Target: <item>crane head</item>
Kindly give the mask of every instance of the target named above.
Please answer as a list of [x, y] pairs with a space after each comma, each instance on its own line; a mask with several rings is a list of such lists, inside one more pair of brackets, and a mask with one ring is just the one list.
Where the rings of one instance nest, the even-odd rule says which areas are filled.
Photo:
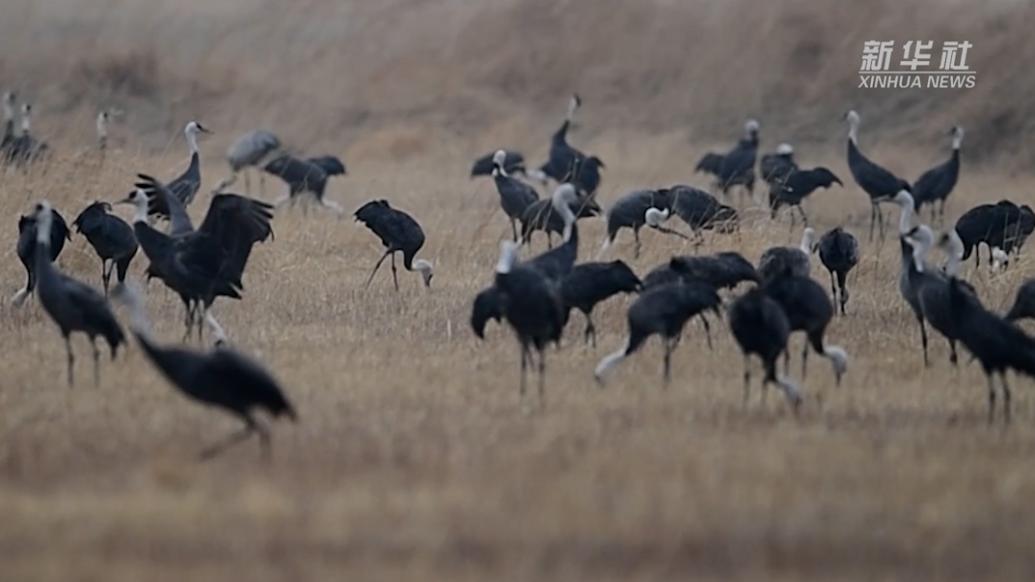
[[213, 132], [205, 127], [199, 122], [195, 121], [190, 121], [185, 128], [185, 134], [192, 135], [196, 135], [200, 133], [212, 134]]

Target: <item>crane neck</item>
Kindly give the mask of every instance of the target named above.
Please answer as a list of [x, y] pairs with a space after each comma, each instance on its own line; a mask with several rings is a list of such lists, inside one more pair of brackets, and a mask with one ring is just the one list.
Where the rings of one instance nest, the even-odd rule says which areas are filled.
[[900, 207], [899, 231], [900, 235], [908, 233], [912, 227], [913, 204], [901, 204]]
[[850, 142], [854, 145], [858, 146], [858, 141], [857, 137], [858, 129], [858, 122], [854, 120], [849, 120], [849, 129], [848, 138]]
[[197, 134], [193, 131], [188, 130], [185, 135], [188, 143], [189, 151], [192, 155], [199, 153], [199, 150], [197, 142]]
[[963, 136], [958, 133], [953, 135], [952, 148], [954, 151], [958, 151], [961, 147]]
[[25, 113], [22, 118], [21, 123], [21, 130], [23, 135], [29, 135], [31, 128], [31, 114]]
[[103, 113], [98, 116], [96, 123], [96, 129], [98, 137], [102, 141], [106, 139], [108, 135], [107, 121]]

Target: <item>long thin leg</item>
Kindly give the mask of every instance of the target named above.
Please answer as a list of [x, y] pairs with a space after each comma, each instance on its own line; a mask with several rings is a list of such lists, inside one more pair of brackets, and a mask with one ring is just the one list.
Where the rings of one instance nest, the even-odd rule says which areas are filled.
[[523, 397], [526, 391], [526, 379], [528, 360], [530, 354], [527, 346], [522, 343], [521, 350], [520, 382], [519, 396]]
[[[107, 268], [108, 263], [108, 259], [102, 259], [102, 284], [105, 296], [108, 297], [110, 276], [111, 274], [110, 269]], [[111, 265], [114, 266], [114, 260]]]
[[399, 291], [399, 288], [397, 276], [397, 270], [395, 260], [395, 253], [391, 253], [391, 268], [393, 279], [394, 287], [397, 292]]
[[954, 366], [958, 366], [958, 355], [956, 349], [956, 339], [949, 339], [948, 341], [950, 349], [950, 363]]
[[513, 241], [517, 242], [518, 240], [518, 233], [516, 224], [516, 220], [513, 218], [511, 218], [510, 221], [512, 227]]
[[1000, 373], [1001, 382], [1003, 394], [1003, 406], [1004, 420], [1006, 424], [1009, 424], [1011, 420], [1012, 404], [1012, 394], [1007, 382], [1006, 371], [1002, 370]]
[[807, 360], [810, 347], [810, 343], [807, 338], [803, 346], [802, 357], [802, 380], [803, 382], [806, 376], [806, 372]]
[[[709, 320], [702, 312], [699, 316], [704, 328], [706, 339], [708, 349], [712, 351], [713, 347]], [[678, 335], [676, 341], [678, 342]]]
[[389, 255], [393, 254], [393, 250], [387, 250], [382, 256], [376, 264], [367, 281], [364, 287], [369, 287], [369, 286], [377, 271], [380, 267], [384, 261]]
[[584, 342], [589, 343], [594, 349], [596, 346], [596, 339], [595, 326], [592, 320], [590, 312], [585, 314], [586, 324], [584, 332]]
[[633, 229], [634, 235], [635, 244], [634, 251], [634, 258], [639, 258], [641, 250], [641, 242], [639, 236], [639, 229], [635, 228]]
[[91, 343], [93, 362], [93, 368], [94, 374], [95, 386], [99, 386], [99, 365], [100, 353], [96, 341], [95, 336], [90, 338]]
[[545, 397], [545, 388], [546, 350], [543, 349], [538, 350], [539, 355], [538, 370], [539, 374], [538, 391], [539, 399], [541, 407], [545, 409], [546, 404]]
[[838, 290], [836, 284], [835, 273], [831, 270], [832, 271], [828, 271], [830, 278], [832, 296], [835, 302], [838, 301]]
[[922, 316], [917, 315], [917, 318], [920, 328], [922, 344], [924, 366], [929, 367], [928, 350], [928, 339], [925, 322]]
[[64, 338], [67, 355], [67, 379], [70, 387], [74, 386], [74, 378], [73, 374], [75, 357], [73, 353], [69, 335], [65, 335]]
[[871, 220], [870, 224], [868, 240], [872, 243], [873, 238], [876, 219], [877, 206], [871, 202]]
[[245, 427], [241, 430], [233, 433], [228, 437], [205, 449], [201, 452], [200, 456], [202, 460], [208, 460], [216, 456], [224, 451], [231, 446], [243, 441], [257, 431], [257, 424], [251, 417], [244, 417]]
[[879, 237], [880, 241], [884, 241], [886, 237], [885, 230], [885, 222], [883, 213], [878, 203], [875, 207], [878, 220], [878, 227]]
[[663, 340], [664, 345], [663, 368], [663, 385], [666, 389], [669, 386], [671, 378], [671, 356], [673, 349], [673, 338], [664, 337]]
[[802, 217], [804, 225], [807, 226], [809, 225], [808, 217], [801, 204], [797, 204], [796, 207], [800, 213]]
[[986, 371], [986, 375], [988, 384], [988, 416], [987, 421], [989, 425], [993, 424], [995, 413], [995, 399], [996, 401], [995, 387], [993, 377], [993, 373]]
[[[208, 308], [205, 308], [203, 315], [204, 322], [208, 324], [212, 328], [212, 333], [215, 339], [215, 344], [218, 345], [225, 343], [227, 337], [223, 328], [216, 319], [210, 312]], [[199, 322], [198, 326], [199, 330], [204, 326]]]
[[743, 390], [742, 406], [746, 407], [749, 401], [750, 383], [751, 378], [750, 367], [750, 358], [748, 354], [744, 354]]

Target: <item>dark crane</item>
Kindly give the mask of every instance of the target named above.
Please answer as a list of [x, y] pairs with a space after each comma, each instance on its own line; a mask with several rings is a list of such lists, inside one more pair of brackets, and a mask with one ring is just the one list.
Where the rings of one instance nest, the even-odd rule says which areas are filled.
[[600, 361], [593, 372], [598, 383], [603, 383], [604, 375], [623, 360], [637, 351], [651, 335], [661, 335], [664, 344], [663, 377], [666, 387], [670, 380], [671, 354], [676, 345], [686, 323], [689, 319], [709, 309], [718, 315], [721, 301], [714, 287], [700, 281], [687, 281], [663, 285], [642, 293], [630, 307], [627, 316], [629, 334], [623, 346]]
[[995, 204], [982, 204], [967, 211], [957, 221], [955, 229], [963, 244], [963, 260], [968, 259], [974, 252], [976, 263], [980, 265], [980, 254], [979, 245], [984, 242], [991, 250], [998, 249], [1005, 253], [1013, 252], [1020, 248], [1035, 228], [1035, 214], [1027, 205], [1019, 206], [1008, 200], [1002, 200]]
[[787, 399], [797, 413], [802, 401], [799, 389], [793, 382], [778, 375], [776, 363], [780, 355], [786, 351], [788, 338], [790, 331], [790, 321], [780, 305], [766, 294], [765, 290], [755, 287], [734, 301], [728, 312], [731, 331], [744, 356], [744, 386], [743, 403], [747, 404], [750, 388], [750, 355], [757, 355], [762, 361], [765, 371], [763, 387], [771, 383], [783, 390]]
[[944, 217], [944, 208], [946, 200], [953, 190], [958, 181], [960, 166], [960, 149], [964, 133], [963, 127], [955, 126], [949, 132], [952, 137], [952, 153], [949, 160], [927, 171], [913, 184], [912, 189], [917, 211], [922, 210], [923, 205], [930, 204], [932, 208], [932, 220], [936, 215], [940, 221]]
[[117, 279], [119, 283], [124, 283], [129, 265], [137, 253], [138, 247], [132, 227], [120, 218], [110, 213], [112, 205], [106, 202], [97, 201], [86, 207], [72, 224], [80, 234], [84, 235], [102, 262], [102, 281], [105, 294], [107, 296], [112, 271], [117, 268]]
[[274, 418], [284, 417], [297, 422], [296, 411], [273, 376], [258, 362], [226, 346], [219, 346], [207, 352], [161, 346], [154, 341], [150, 334], [144, 309], [137, 292], [119, 284], [115, 290], [115, 297], [127, 302], [133, 312], [133, 322], [130, 327], [147, 358], [172, 385], [185, 396], [200, 403], [222, 409], [241, 420], [245, 426], [243, 430], [202, 451], [202, 459], [211, 458], [232, 445], [240, 442], [257, 433], [264, 457], [268, 458], [270, 453], [270, 430], [254, 417], [255, 411], [264, 411]]
[[[532, 234], [538, 230], [546, 232], [548, 237], [548, 246], [552, 246], [552, 234], [563, 234], [565, 227], [564, 220], [554, 205], [551, 198], [543, 198], [528, 206], [520, 220], [521, 224], [521, 239], [524, 244], [530, 243]], [[569, 206], [577, 218], [585, 218], [599, 215], [601, 210], [598, 204], [592, 198], [578, 197]]]
[[[180, 297], [185, 307], [186, 341], [195, 323], [201, 332], [203, 319], [216, 330], [220, 340], [225, 335], [210, 311], [211, 305], [218, 296], [241, 299], [243, 272], [255, 243], [267, 240], [272, 234], [270, 205], [237, 194], [220, 194], [212, 197], [208, 211], [200, 227], [195, 231], [185, 210], [173, 193], [163, 184], [146, 175], [140, 175], [136, 190], [121, 203], [131, 204], [137, 209], [132, 226], [138, 243], [150, 261], [148, 274], [159, 278]], [[170, 211], [170, 233], [166, 234], [150, 226], [147, 219], [149, 208], [162, 201]]]
[[[669, 189], [653, 190], [647, 189], [634, 191], [619, 198], [607, 211], [607, 235], [598, 254], [602, 255], [613, 243], [619, 231], [623, 228], [629, 228], [633, 230], [635, 242], [634, 256], [639, 257], [641, 247], [639, 232], [643, 226], [648, 226], [662, 232], [684, 236], [677, 232], [661, 226], [664, 221], [670, 215], [672, 202]], [[651, 214], [661, 219], [652, 223], [647, 222], [647, 213], [652, 210], [661, 214]]]
[[[211, 134], [212, 132], [196, 121], [190, 121], [185, 127], [184, 131], [190, 154], [190, 159], [188, 167], [182, 174], [166, 184], [167, 189], [175, 196], [181, 206], [185, 208], [191, 204], [200, 188], [201, 182], [200, 157], [197, 139], [200, 134]], [[158, 198], [151, 204], [150, 214], [169, 219], [170, 210], [162, 198]], [[127, 199], [134, 194], [127, 194]]]
[[510, 176], [506, 168], [506, 154], [505, 150], [498, 150], [494, 156], [492, 173], [499, 197], [501, 207], [511, 222], [514, 241], [518, 241], [517, 221], [522, 218], [526, 210], [540, 198], [538, 192], [530, 185]]
[[904, 180], [900, 179], [884, 168], [871, 161], [859, 151], [857, 141], [858, 126], [860, 121], [859, 115], [854, 111], [850, 111], [844, 116], [849, 125], [847, 149], [847, 159], [850, 170], [856, 182], [868, 194], [871, 205], [871, 218], [869, 240], [873, 239], [874, 224], [879, 221], [880, 238], [884, 237], [883, 215], [879, 207], [879, 203], [891, 201], [898, 193], [903, 191], [910, 192], [911, 186]]
[[857, 239], [850, 233], [839, 226], [832, 229], [821, 236], [817, 245], [820, 261], [830, 274], [832, 295], [839, 304], [841, 314], [845, 315], [845, 306], [849, 297], [846, 283], [848, 274], [857, 264], [859, 260], [859, 248]]
[[[804, 199], [820, 188], [829, 188], [835, 183], [843, 187], [841, 180], [828, 169], [824, 167], [819, 167], [809, 170], [797, 170], [787, 175], [781, 188], [770, 189], [770, 198], [771, 218], [775, 218], [777, 213], [782, 206], [786, 205], [797, 209], [806, 225], [808, 224], [808, 217], [801, 205]], [[794, 216], [792, 211], [792, 227], [794, 223]]]
[[619, 293], [632, 293], [640, 291], [642, 283], [629, 266], [621, 260], [609, 262], [590, 262], [577, 265], [561, 282], [560, 294], [564, 308], [569, 309], [576, 308], [584, 314], [586, 322], [584, 333], [584, 340], [596, 347], [596, 330], [592, 317], [592, 312], [596, 305]]
[[577, 94], [573, 94], [569, 103], [568, 111], [564, 121], [559, 129], [552, 135], [548, 161], [540, 167], [540, 172], [546, 176], [558, 182], [564, 182], [570, 178], [572, 168], [587, 156], [567, 143], [567, 132], [573, 123], [575, 113], [581, 105], [581, 99]]
[[31, 132], [31, 122], [32, 108], [30, 104], [26, 103], [22, 105], [21, 134], [16, 136], [11, 140], [6, 149], [6, 161], [19, 165], [31, 163], [42, 159], [49, 151], [48, 144], [34, 137]]
[[502, 149], [488, 153], [476, 159], [471, 169], [470, 176], [472, 178], [479, 176], [487, 176], [492, 175], [495, 164], [496, 154], [500, 151], [504, 152], [502, 164], [504, 170], [506, 174], [526, 174], [525, 160], [523, 155], [515, 150]]
[[8, 150], [15, 138], [15, 133], [14, 129], [15, 123], [15, 115], [16, 93], [8, 91], [3, 93], [2, 102], [3, 126], [2, 136], [0, 134], [0, 163], [8, 159]]
[[[269, 130], [256, 129], [242, 135], [230, 145], [226, 153], [226, 158], [231, 170], [231, 176], [223, 180], [213, 191], [218, 194], [235, 182], [239, 173], [253, 167], [258, 168], [263, 166], [277, 156], [282, 147], [281, 140]], [[250, 191], [247, 172], [245, 174], [245, 190]], [[260, 171], [260, 181], [263, 181], [263, 175]]]
[[35, 215], [37, 236], [35, 252], [35, 271], [38, 278], [38, 292], [41, 305], [58, 327], [65, 341], [68, 363], [68, 382], [71, 387], [74, 383], [74, 357], [69, 336], [74, 332], [82, 332], [90, 338], [93, 352], [95, 383], [99, 383], [99, 351], [95, 342], [98, 336], [103, 337], [110, 347], [112, 360], [116, 356], [118, 348], [125, 340], [122, 330], [103, 296], [87, 285], [59, 272], [52, 264], [49, 251], [53, 219], [50, 204], [43, 200], [37, 205]]
[[[802, 379], [805, 377], [808, 352], [810, 346], [821, 356], [830, 360], [837, 384], [840, 384], [841, 378], [847, 370], [848, 357], [844, 349], [839, 346], [827, 344], [825, 340], [825, 334], [834, 314], [834, 307], [822, 287], [812, 279], [806, 276], [787, 275], [768, 282], [763, 287], [764, 292], [781, 306], [787, 318], [791, 332], [798, 331], [804, 332], [807, 338], [802, 354]], [[789, 361], [789, 350], [786, 355]]]
[[1035, 318], [1035, 278], [1025, 281], [1018, 289], [1015, 297], [1015, 301], [1004, 318], [1009, 321], [1014, 321], [1029, 318]]
[[323, 156], [306, 159], [301, 159], [288, 155], [284, 155], [271, 161], [263, 167], [263, 171], [278, 177], [288, 185], [288, 193], [275, 202], [274, 206], [279, 207], [289, 201], [294, 203], [298, 196], [305, 193], [312, 194], [317, 203], [332, 210], [340, 215], [344, 212], [340, 205], [325, 198], [325, 192], [328, 179], [332, 176], [347, 174], [345, 166], [336, 156]]
[[725, 288], [732, 289], [742, 282], [760, 282], [760, 277], [752, 264], [739, 253], [729, 251], [707, 256], [677, 256], [651, 271], [643, 279], [643, 287], [647, 289], [684, 279], [703, 281], [718, 289]]
[[1004, 420], [1009, 423], [1011, 411], [1011, 392], [1006, 380], [1006, 372], [1011, 369], [1035, 378], [1035, 341], [1018, 327], [987, 310], [965, 284], [957, 279], [951, 278], [948, 287], [950, 312], [954, 319], [954, 324], [959, 334], [959, 340], [980, 362], [988, 380], [988, 423], [994, 422], [996, 394], [994, 376], [997, 372], [1001, 379]]
[[581, 197], [592, 197], [596, 192], [599, 187], [601, 180], [600, 170], [606, 168], [602, 160], [596, 156], [590, 156], [590, 157], [579, 160], [573, 169], [570, 181], [576, 188]]
[[740, 185], [746, 188], [749, 195], [753, 195], [753, 190], [755, 178], [754, 167], [756, 161], [759, 142], [759, 123], [753, 119], [748, 119], [744, 126], [745, 134], [731, 150], [725, 154], [707, 153], [698, 163], [696, 167], [698, 171], [704, 171], [714, 174], [720, 191], [726, 196], [733, 186]]
[[788, 176], [799, 168], [794, 159], [794, 149], [790, 144], [780, 143], [775, 152], [762, 155], [759, 164], [759, 168], [762, 179], [769, 185], [771, 191], [780, 189]]
[[712, 195], [699, 189], [684, 185], [676, 185], [669, 189], [672, 213], [681, 218], [698, 238], [698, 244], [703, 237], [702, 230], [715, 230], [721, 233], [728, 233], [735, 232], [738, 227], [738, 215], [736, 209], [721, 203]]
[[772, 247], [763, 252], [759, 260], [757, 271], [763, 281], [770, 281], [785, 275], [794, 275], [808, 277], [810, 270], [810, 255], [814, 251], [815, 241], [815, 231], [810, 227], [805, 227], [799, 247]]
[[579, 240], [575, 214], [571, 209], [571, 205], [579, 203], [575, 188], [571, 184], [565, 183], [556, 188], [551, 198], [554, 211], [560, 216], [564, 224], [562, 232], [562, 244], [527, 261], [526, 265], [539, 271], [548, 279], [558, 284], [571, 272], [577, 260]]
[[363, 223], [368, 229], [378, 236], [386, 250], [374, 267], [366, 283], [367, 287], [385, 259], [391, 256], [391, 266], [395, 290], [399, 290], [395, 260], [395, 253], [402, 252], [404, 266], [408, 271], [419, 272], [426, 287], [430, 287], [433, 274], [432, 263], [424, 259], [413, 260], [425, 243], [425, 235], [419, 224], [409, 214], [391, 207], [386, 199], [372, 200], [360, 207], [354, 214], [356, 220]]
[[[33, 292], [36, 286], [36, 275], [35, 262], [37, 242], [37, 229], [36, 212], [30, 215], [20, 217], [18, 223], [19, 236], [16, 247], [17, 254], [26, 271], [27, 277], [26, 285], [12, 297], [12, 304], [17, 307], [21, 305]], [[70, 233], [64, 218], [55, 210], [51, 209], [52, 220], [49, 243], [47, 247], [47, 251], [51, 262], [55, 261], [62, 251], [66, 240], [70, 239]]]

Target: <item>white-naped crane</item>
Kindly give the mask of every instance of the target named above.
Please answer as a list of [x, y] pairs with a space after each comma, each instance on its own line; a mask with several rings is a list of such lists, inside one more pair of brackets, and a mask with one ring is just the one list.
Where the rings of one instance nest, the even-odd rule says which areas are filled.
[[24, 166], [40, 160], [46, 156], [50, 150], [49, 145], [45, 142], [40, 140], [33, 135], [31, 129], [32, 107], [30, 103], [23, 103], [21, 110], [21, 132], [10, 141], [5, 152], [7, 162], [20, 166]]
[[607, 235], [597, 255], [601, 256], [612, 246], [621, 228], [628, 228], [633, 231], [635, 243], [633, 256], [638, 259], [641, 249], [639, 231], [646, 226], [667, 234], [672, 234], [684, 238], [688, 237], [663, 225], [671, 215], [672, 198], [669, 189], [644, 189], [631, 192], [620, 197], [606, 212], [607, 222]]
[[910, 193], [911, 187], [909, 183], [872, 161], [861, 152], [858, 147], [858, 129], [861, 117], [852, 109], [844, 115], [849, 127], [847, 146], [847, 163], [855, 181], [864, 191], [868, 195], [871, 206], [871, 217], [869, 239], [873, 239], [875, 223], [879, 225], [879, 233], [882, 240], [884, 236], [883, 214], [879, 206], [883, 202], [892, 202], [894, 197], [901, 192]]
[[[35, 289], [37, 280], [36, 265], [37, 231], [37, 213], [34, 209], [32, 214], [19, 216], [18, 229], [19, 234], [16, 245], [16, 253], [26, 272], [27, 280], [25, 286], [17, 291], [10, 301], [16, 307], [21, 306], [27, 298], [31, 296]], [[49, 243], [47, 247], [47, 254], [51, 262], [55, 261], [63, 250], [66, 240], [70, 240], [70, 233], [64, 218], [55, 209], [50, 209], [52, 218]]]
[[713, 230], [720, 233], [734, 233], [739, 227], [739, 217], [736, 209], [721, 203], [712, 195], [699, 189], [685, 185], [676, 185], [668, 189], [671, 200], [671, 213], [682, 219], [690, 228], [696, 238], [696, 244], [700, 244], [703, 240], [702, 230]]
[[[803, 331], [807, 339], [802, 352], [802, 380], [806, 374], [806, 364], [810, 346], [819, 354], [831, 362], [836, 383], [840, 384], [842, 376], [847, 372], [848, 358], [846, 351], [842, 347], [826, 343], [825, 339], [826, 331], [834, 315], [834, 307], [822, 286], [809, 277], [787, 274], [765, 283], [762, 288], [766, 294], [780, 305], [787, 317], [791, 332]], [[788, 349], [785, 353], [785, 362], [789, 368], [790, 353]]]
[[217, 345], [213, 350], [201, 351], [159, 345], [151, 336], [144, 307], [137, 291], [121, 283], [115, 289], [113, 296], [129, 305], [133, 316], [130, 328], [146, 357], [162, 375], [183, 395], [202, 404], [221, 409], [238, 418], [244, 423], [244, 429], [205, 449], [201, 454], [202, 459], [209, 459], [254, 434], [258, 436], [264, 458], [270, 458], [271, 441], [270, 430], [254, 416], [257, 411], [264, 411], [274, 418], [284, 417], [297, 422], [297, 413], [274, 376], [259, 362], [225, 345]]
[[[200, 154], [197, 140], [200, 134], [211, 134], [212, 132], [197, 121], [191, 121], [186, 124], [184, 131], [190, 154], [190, 159], [187, 169], [180, 175], [171, 181], [165, 183], [165, 187], [171, 192], [181, 206], [185, 208], [191, 204], [200, 188], [201, 182]], [[153, 215], [164, 218], [170, 218], [170, 209], [162, 197], [157, 197], [151, 204], [149, 212]], [[130, 193], [127, 198], [134, 194]]]
[[[273, 233], [271, 225], [272, 209], [269, 204], [239, 195], [226, 193], [213, 196], [203, 222], [196, 230], [183, 206], [167, 186], [147, 175], [139, 175], [138, 188], [120, 203], [132, 204], [136, 210], [133, 222], [133, 230], [140, 247], [149, 260], [148, 274], [158, 278], [181, 298], [185, 308], [185, 342], [196, 324], [200, 338], [205, 320], [215, 330], [218, 339], [225, 339], [225, 333], [210, 311], [213, 302], [220, 296], [241, 299], [243, 290], [243, 273], [255, 243], [266, 241]], [[148, 224], [149, 208], [159, 203], [165, 204], [170, 212], [170, 231], [167, 235]]]
[[579, 241], [578, 230], [576, 224], [577, 217], [571, 207], [578, 203], [579, 199], [574, 186], [569, 183], [563, 183], [556, 188], [550, 199], [553, 209], [561, 219], [563, 223], [562, 236], [562, 244], [557, 247], [546, 251], [526, 261], [527, 266], [538, 270], [551, 281], [558, 284], [571, 272], [577, 260]]
[[48, 202], [42, 201], [36, 205], [35, 217], [36, 223], [35, 270], [37, 278], [37, 291], [42, 307], [58, 327], [64, 339], [67, 354], [69, 386], [74, 385], [74, 357], [70, 337], [72, 333], [81, 332], [89, 337], [93, 352], [95, 383], [99, 384], [99, 351], [95, 341], [100, 336], [109, 344], [112, 360], [116, 357], [118, 347], [126, 341], [123, 332], [104, 297], [91, 287], [58, 271], [51, 262], [49, 249], [53, 220], [51, 207]]
[[102, 281], [105, 295], [107, 295], [112, 272], [117, 270], [117, 280], [120, 284], [125, 281], [128, 269], [138, 250], [138, 245], [131, 226], [117, 216], [111, 213], [112, 206], [109, 202], [97, 201], [87, 206], [79, 215], [73, 223], [73, 228], [85, 237], [102, 262]]
[[4, 92], [1, 100], [3, 129], [0, 135], [0, 162], [7, 160], [7, 152], [9, 148], [16, 136], [15, 131], [15, 109], [17, 97], [15, 93], [11, 91]]
[[386, 258], [391, 257], [391, 267], [395, 291], [399, 290], [395, 260], [395, 253], [399, 252], [403, 253], [403, 264], [408, 271], [419, 272], [426, 287], [430, 287], [433, 274], [433, 264], [425, 259], [413, 260], [425, 243], [425, 234], [418, 222], [406, 212], [393, 208], [387, 200], [379, 199], [368, 202], [359, 208], [354, 214], [355, 220], [361, 222], [379, 238], [386, 250], [376, 264], [364, 285], [369, 286], [379, 268]]

